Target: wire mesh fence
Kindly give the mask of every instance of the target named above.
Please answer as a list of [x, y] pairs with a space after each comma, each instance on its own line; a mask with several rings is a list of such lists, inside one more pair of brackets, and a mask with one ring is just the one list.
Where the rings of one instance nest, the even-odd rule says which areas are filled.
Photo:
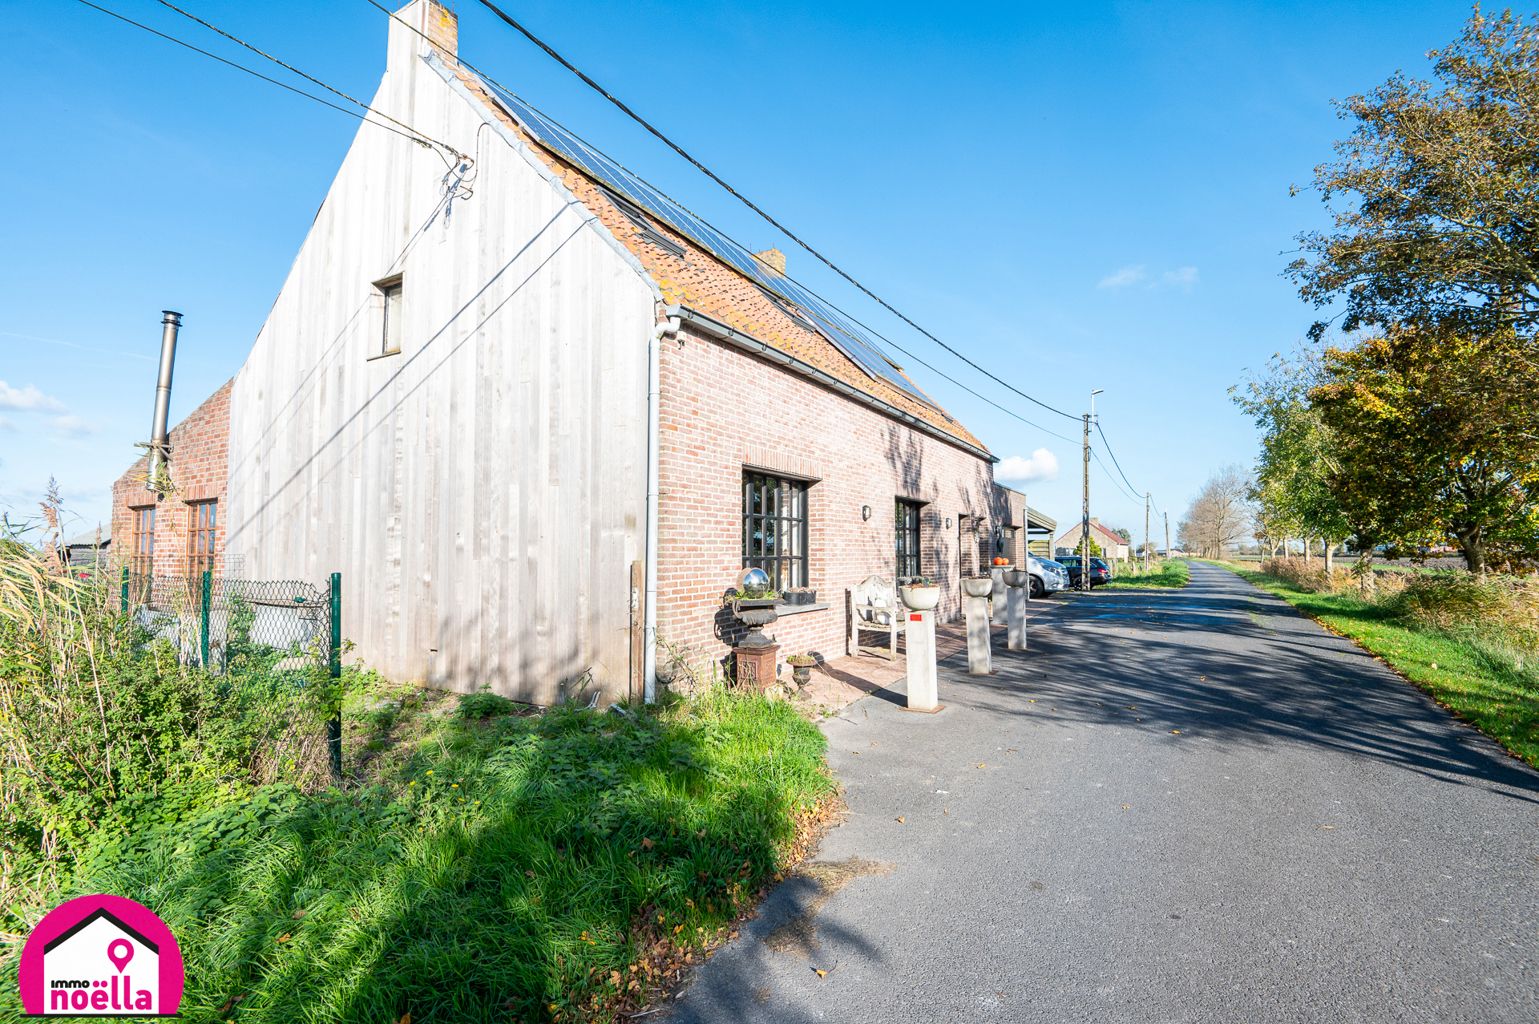
[[209, 572], [181, 575], [136, 574], [124, 568], [120, 582], [120, 606], [154, 641], [165, 642], [183, 663], [200, 666], [212, 676], [221, 699], [229, 702], [231, 720], [263, 734], [273, 760], [271, 775], [309, 774], [324, 768], [335, 778], [341, 774], [340, 689], [340, 577], [334, 574], [327, 585], [295, 580], [252, 580], [219, 576]]

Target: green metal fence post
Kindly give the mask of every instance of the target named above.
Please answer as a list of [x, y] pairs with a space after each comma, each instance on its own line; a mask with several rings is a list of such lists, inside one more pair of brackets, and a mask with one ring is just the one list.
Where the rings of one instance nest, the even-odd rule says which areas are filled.
[[333, 572], [330, 577], [330, 628], [328, 669], [333, 685], [332, 699], [335, 703], [333, 717], [327, 722], [327, 734], [333, 780], [340, 783], [342, 776], [342, 736], [340, 679], [341, 675], [341, 572]]
[[201, 584], [200, 630], [201, 640], [201, 665], [205, 670], [209, 668], [210, 654], [210, 617], [212, 592], [211, 577], [211, 571], [206, 570], [202, 573]]
[[130, 570], [126, 565], [122, 570], [121, 575], [121, 612], [126, 615], [129, 609], [129, 592]]

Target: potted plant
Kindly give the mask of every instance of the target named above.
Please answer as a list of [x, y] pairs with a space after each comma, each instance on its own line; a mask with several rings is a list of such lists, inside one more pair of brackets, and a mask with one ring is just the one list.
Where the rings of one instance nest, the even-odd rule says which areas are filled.
[[787, 588], [781, 595], [781, 603], [794, 606], [810, 605], [816, 603], [816, 590], [804, 587]]
[[934, 580], [923, 576], [914, 576], [901, 581], [898, 588], [900, 598], [905, 606], [911, 610], [922, 611], [932, 610], [938, 605], [940, 598], [940, 588]]
[[807, 686], [811, 679], [811, 669], [818, 663], [814, 655], [806, 653], [799, 653], [787, 657], [786, 662], [792, 666], [794, 681], [799, 688]]
[[962, 587], [965, 594], [971, 597], [978, 598], [988, 597], [992, 593], [993, 583], [992, 577], [988, 575], [962, 577]]

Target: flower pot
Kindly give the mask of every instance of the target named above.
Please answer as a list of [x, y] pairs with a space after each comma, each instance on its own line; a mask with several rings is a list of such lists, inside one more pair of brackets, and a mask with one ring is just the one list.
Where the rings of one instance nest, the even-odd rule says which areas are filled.
[[762, 633], [763, 628], [775, 622], [778, 618], [775, 599], [740, 599], [734, 602], [733, 611], [735, 616], [748, 630], [747, 634], [736, 646], [744, 648], [767, 648], [773, 645], [773, 641]]
[[938, 585], [905, 585], [899, 587], [899, 596], [905, 606], [911, 610], [920, 611], [926, 611], [934, 609], [939, 603], [941, 593]]
[[990, 577], [964, 577], [961, 582], [964, 593], [968, 596], [976, 598], [988, 597], [992, 593], [993, 581]]
[[1007, 569], [1003, 575], [1006, 586], [1011, 587], [1019, 587], [1026, 586], [1029, 581], [1029, 575], [1025, 570], [1019, 569]]
[[812, 666], [808, 665], [793, 665], [793, 679], [798, 687], [805, 687], [810, 683]]

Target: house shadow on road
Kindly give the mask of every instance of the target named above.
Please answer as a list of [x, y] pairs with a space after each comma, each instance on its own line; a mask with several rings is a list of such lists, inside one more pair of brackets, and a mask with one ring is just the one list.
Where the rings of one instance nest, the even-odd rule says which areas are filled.
[[1049, 629], [1035, 631], [1028, 656], [995, 649], [993, 677], [970, 677], [951, 669], [948, 701], [982, 710], [1060, 722], [1112, 724], [1250, 746], [1294, 744], [1324, 748], [1357, 758], [1370, 758], [1441, 782], [1478, 787], [1511, 798], [1539, 804], [1539, 775], [1349, 641], [1329, 634], [1290, 606], [1241, 582], [1194, 578], [1194, 584], [1181, 592], [1102, 591], [1065, 601]]

